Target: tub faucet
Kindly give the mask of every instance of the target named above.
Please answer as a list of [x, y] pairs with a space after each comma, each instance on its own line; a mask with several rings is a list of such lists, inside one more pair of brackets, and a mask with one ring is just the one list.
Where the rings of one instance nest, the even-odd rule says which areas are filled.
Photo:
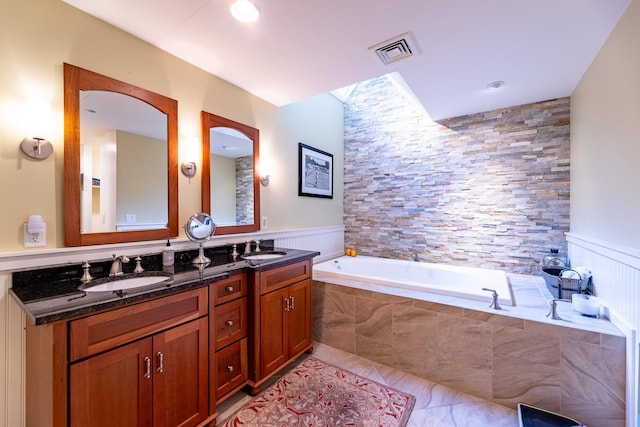
[[558, 315], [557, 310], [557, 302], [571, 302], [573, 301], [569, 299], [565, 299], [557, 298], [551, 300], [549, 314], [548, 312], [547, 317], [552, 319], [555, 320], [562, 320], [562, 318]]
[[113, 255], [113, 259], [112, 264], [110, 270], [109, 277], [113, 277], [122, 275], [123, 274], [122, 269], [122, 263], [127, 263], [129, 262], [129, 258], [127, 256], [123, 255], [117, 257], [114, 253]]
[[499, 303], [498, 298], [499, 296], [496, 290], [487, 288], [482, 288], [482, 290], [492, 292], [492, 302], [490, 306], [490, 308], [497, 310], [502, 310], [502, 308]]
[[412, 261], [416, 262], [420, 262], [419, 256], [418, 252], [412, 252], [412, 253], [411, 257]]

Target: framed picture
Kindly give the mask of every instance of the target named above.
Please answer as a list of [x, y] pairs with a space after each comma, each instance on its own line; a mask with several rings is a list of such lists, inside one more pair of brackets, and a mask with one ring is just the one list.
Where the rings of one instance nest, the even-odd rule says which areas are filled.
[[304, 196], [328, 198], [333, 198], [333, 155], [315, 148], [299, 143], [299, 196]]

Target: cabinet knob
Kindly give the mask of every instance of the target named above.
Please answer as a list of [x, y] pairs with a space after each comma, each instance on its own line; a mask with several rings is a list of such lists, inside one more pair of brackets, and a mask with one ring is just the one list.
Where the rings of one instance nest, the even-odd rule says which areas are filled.
[[234, 291], [234, 287], [232, 286], [227, 286], [226, 289], [227, 292], [232, 292]]
[[234, 322], [231, 320], [227, 320], [226, 323], [226, 325], [230, 327], [234, 325]]
[[234, 371], [234, 367], [232, 365], [228, 365], [226, 368], [228, 372], [232, 372]]

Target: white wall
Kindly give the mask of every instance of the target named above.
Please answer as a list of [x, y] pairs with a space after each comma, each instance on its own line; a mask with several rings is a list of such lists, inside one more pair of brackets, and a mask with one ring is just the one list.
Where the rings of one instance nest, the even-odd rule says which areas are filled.
[[627, 333], [629, 358], [627, 366], [628, 390], [627, 403], [631, 408], [627, 425], [635, 425], [638, 419], [633, 413], [638, 411], [638, 347], [636, 335], [640, 327], [640, 228], [638, 220], [640, 209], [640, 77], [640, 3], [636, 0], [631, 4], [579, 83], [571, 98], [571, 232], [568, 236], [570, 258], [573, 266], [583, 265], [591, 267], [596, 293], [604, 299], [613, 320]]
[[637, 45], [640, 38], [640, 3], [633, 1], [571, 96], [571, 231], [622, 246], [640, 249], [640, 228], [637, 223], [640, 210], [640, 168], [638, 164], [640, 157], [640, 50]]

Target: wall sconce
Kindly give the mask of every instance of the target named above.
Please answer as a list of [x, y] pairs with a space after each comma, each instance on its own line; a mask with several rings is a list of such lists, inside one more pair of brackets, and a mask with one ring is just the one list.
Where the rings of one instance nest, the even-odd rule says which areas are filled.
[[196, 175], [197, 167], [195, 162], [189, 161], [184, 161], [181, 165], [181, 170], [183, 174], [187, 177], [191, 178], [195, 176]]
[[269, 156], [261, 157], [259, 166], [260, 172], [260, 181], [263, 186], [268, 186], [269, 184], [270, 177], [272, 173], [272, 158]]
[[32, 136], [24, 138], [21, 143], [20, 147], [24, 154], [31, 158], [39, 160], [43, 160], [49, 157], [53, 152], [53, 145], [46, 139], [45, 135], [49, 132], [50, 120], [50, 104], [46, 101], [30, 101], [27, 108], [27, 120], [29, 120], [30, 131], [29, 132]]

